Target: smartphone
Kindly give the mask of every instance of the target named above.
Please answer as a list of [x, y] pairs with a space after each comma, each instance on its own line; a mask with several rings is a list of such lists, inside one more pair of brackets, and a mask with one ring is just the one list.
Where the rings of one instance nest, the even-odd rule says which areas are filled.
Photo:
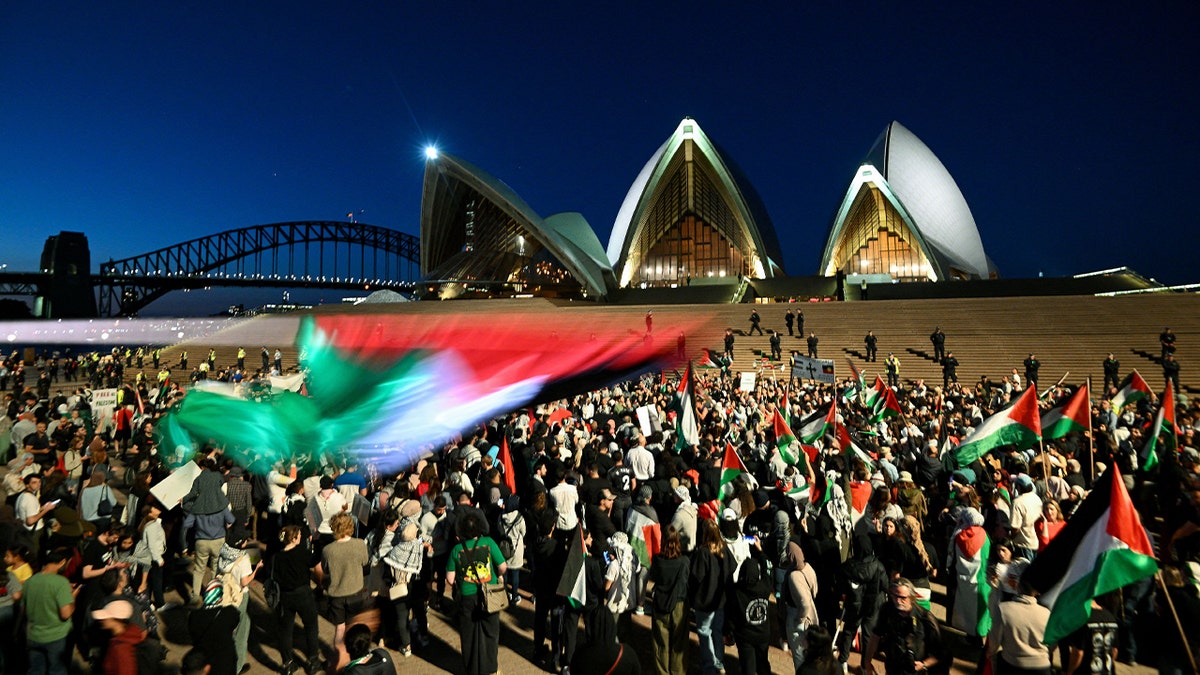
[[251, 566], [253, 567], [258, 565], [258, 563], [262, 561], [263, 554], [261, 549], [257, 547], [247, 550], [247, 555]]

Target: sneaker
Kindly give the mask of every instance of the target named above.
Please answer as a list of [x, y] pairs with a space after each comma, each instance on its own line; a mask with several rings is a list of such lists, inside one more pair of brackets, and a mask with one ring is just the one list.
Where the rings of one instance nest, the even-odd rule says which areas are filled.
[[412, 653], [411, 645], [404, 647], [401, 651], [401, 655], [406, 658], [411, 657]]
[[521, 604], [522, 600], [521, 596], [518, 594], [514, 594], [514, 596], [512, 599], [512, 603], [515, 607], [516, 606]]
[[638, 615], [645, 615], [645, 608], [640, 606], [636, 608], [635, 613]]

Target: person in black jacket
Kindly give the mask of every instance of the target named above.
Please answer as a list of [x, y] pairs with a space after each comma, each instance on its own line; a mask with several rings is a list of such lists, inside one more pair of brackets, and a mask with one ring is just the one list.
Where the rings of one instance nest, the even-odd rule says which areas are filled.
[[757, 329], [759, 336], [764, 335], [760, 323], [761, 319], [759, 314], [756, 309], [752, 309], [749, 319], [751, 326], [748, 335], [752, 335]]
[[868, 331], [868, 332], [864, 339], [866, 354], [865, 361], [876, 362], [877, 348], [877, 337], [873, 335], [873, 331]]
[[948, 389], [950, 382], [958, 383], [956, 369], [959, 364], [958, 360], [954, 356], [954, 352], [949, 352], [941, 361], [944, 383], [944, 389]]
[[280, 615], [279, 632], [280, 649], [284, 675], [292, 675], [298, 668], [294, 660], [293, 635], [297, 613], [303, 624], [306, 639], [304, 644], [309, 673], [314, 673], [320, 668], [320, 645], [318, 639], [318, 613], [315, 597], [310, 582], [312, 553], [302, 529], [295, 525], [287, 525], [281, 531], [280, 540], [284, 547], [272, 558], [269, 567], [270, 577], [279, 584], [280, 600], [278, 611]]
[[733, 575], [733, 554], [728, 549], [715, 520], [703, 519], [698, 522], [698, 544], [693, 552], [688, 584], [700, 645], [701, 669], [705, 672], [719, 672], [724, 670], [723, 658], [724, 654], [723, 631], [726, 588]]
[[1040, 367], [1040, 363], [1034, 353], [1030, 353], [1023, 363], [1025, 370], [1025, 374], [1026, 378], [1029, 382], [1036, 390], [1038, 382], [1038, 372]]
[[940, 362], [946, 355], [945, 348], [945, 335], [939, 327], [935, 327], [935, 331], [930, 335], [930, 339], [933, 349], [933, 359]]
[[757, 541], [750, 548], [750, 557], [744, 561], [737, 571], [733, 583], [727, 585], [726, 614], [730, 624], [737, 649], [742, 673], [749, 675], [768, 675], [771, 671], [768, 650], [770, 640], [769, 599], [774, 586], [767, 559]]
[[656, 672], [664, 674], [685, 672], [683, 661], [688, 645], [688, 623], [684, 613], [684, 605], [688, 591], [689, 569], [689, 559], [684, 555], [678, 531], [672, 526], [668, 526], [663, 536], [660, 553], [653, 558], [649, 580], [653, 585], [653, 619], [651, 624]]
[[818, 358], [818, 344], [819, 340], [815, 335], [815, 333], [810, 332], [807, 342], [808, 356], [811, 358]]
[[1119, 373], [1120, 363], [1115, 357], [1113, 353], [1109, 352], [1103, 363], [1104, 377], [1104, 391], [1107, 395], [1111, 381], [1111, 387], [1116, 388], [1120, 386]]
[[854, 557], [839, 569], [838, 592], [844, 597], [843, 615], [844, 626], [837, 644], [840, 663], [846, 664], [856, 634], [861, 628], [863, 640], [872, 634], [887, 593], [888, 575], [882, 563], [876, 558], [871, 538], [866, 532], [860, 532], [854, 538]]

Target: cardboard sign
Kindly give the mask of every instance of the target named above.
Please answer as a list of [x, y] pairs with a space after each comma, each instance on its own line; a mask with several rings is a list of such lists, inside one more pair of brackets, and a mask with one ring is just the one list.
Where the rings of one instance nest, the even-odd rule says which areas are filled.
[[755, 387], [756, 379], [756, 372], [743, 372], [741, 375], [741, 380], [739, 390], [746, 392], [753, 392]]
[[200, 467], [192, 460], [175, 469], [172, 473], [150, 489], [150, 491], [168, 511], [175, 507], [191, 489], [196, 477], [201, 473]]
[[640, 428], [643, 434], [648, 436], [655, 432], [662, 432], [661, 424], [656, 409], [651, 406], [642, 406], [636, 409]]

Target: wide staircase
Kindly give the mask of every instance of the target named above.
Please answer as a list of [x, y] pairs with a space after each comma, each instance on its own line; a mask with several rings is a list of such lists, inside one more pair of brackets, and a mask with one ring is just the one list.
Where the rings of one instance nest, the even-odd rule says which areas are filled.
[[[997, 382], [1016, 367], [1024, 379], [1023, 360], [1033, 351], [1041, 363], [1040, 384], [1044, 388], [1069, 372], [1066, 383], [1079, 384], [1090, 376], [1097, 388], [1103, 383], [1102, 361], [1111, 350], [1120, 361], [1122, 377], [1135, 367], [1156, 391], [1163, 386], [1158, 336], [1167, 325], [1177, 334], [1176, 358], [1181, 364], [1181, 383], [1190, 393], [1200, 393], [1200, 297], [1195, 294], [1151, 294], [1110, 297], [1081, 296], [1022, 298], [950, 299], [777, 304], [609, 305], [537, 299], [399, 303], [392, 305], [330, 306], [314, 310], [318, 314], [361, 313], [401, 314], [421, 323], [468, 318], [479, 328], [480, 340], [487, 340], [488, 326], [511, 320], [509, 314], [546, 326], [546, 335], [602, 337], [645, 333], [645, 311], [653, 310], [653, 339], [675, 344], [683, 325], [688, 355], [699, 359], [703, 348], [722, 351], [725, 328], [735, 330], [734, 370], [761, 369], [769, 352], [769, 330], [782, 333], [784, 359], [769, 365], [782, 369], [791, 350], [807, 354], [805, 335], [787, 336], [784, 315], [788, 308], [805, 313], [804, 331], [818, 335], [820, 358], [833, 359], [839, 377], [850, 373], [845, 360], [852, 360], [870, 380], [884, 373], [883, 359], [892, 351], [901, 359], [901, 379], [941, 385], [941, 367], [933, 361], [929, 334], [939, 325], [946, 335], [946, 349], [959, 360], [959, 383], [974, 384], [983, 374]], [[282, 350], [285, 371], [296, 367], [297, 352], [294, 341], [299, 315], [263, 316], [233, 324], [206, 338], [163, 349], [163, 362], [176, 369], [182, 349], [189, 351], [189, 370], [207, 357], [209, 347], [217, 350], [217, 368], [234, 365], [239, 345], [247, 350], [246, 366], [251, 372], [261, 366], [261, 347]], [[863, 339], [869, 329], [878, 337], [878, 362], [866, 363]], [[759, 310], [765, 335], [748, 335], [751, 308]], [[153, 375], [147, 358], [146, 376]]]

